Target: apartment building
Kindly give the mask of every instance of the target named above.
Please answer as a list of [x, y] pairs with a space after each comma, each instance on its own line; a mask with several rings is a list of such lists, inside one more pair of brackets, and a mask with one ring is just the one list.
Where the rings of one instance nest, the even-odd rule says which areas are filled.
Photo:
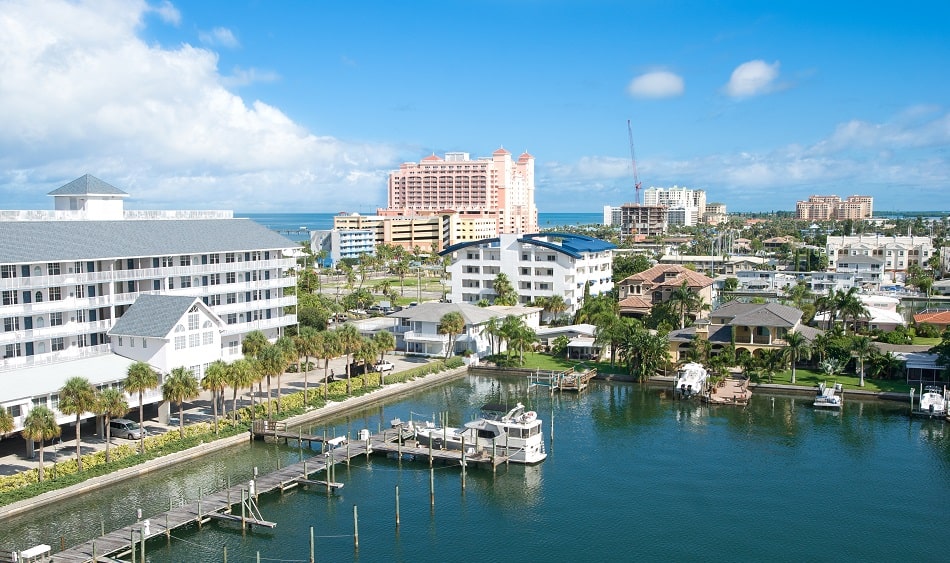
[[[128, 353], [135, 346], [142, 347], [141, 334], [120, 344], [109, 333], [142, 296], [186, 297], [187, 307], [178, 302], [170, 308], [186, 316], [196, 298], [211, 327], [201, 326], [185, 335], [184, 348], [200, 347], [202, 360], [182, 365], [198, 367], [195, 376], [201, 378], [203, 366], [217, 359], [231, 360], [241, 357], [241, 342], [247, 333], [258, 329], [274, 340], [286, 326], [296, 324], [296, 296], [284, 294], [295, 282], [287, 273], [294, 267], [297, 244], [248, 219], [234, 219], [230, 211], [124, 211], [123, 200], [128, 194], [88, 174], [50, 193], [54, 200], [54, 211], [5, 211], [0, 214], [0, 309], [3, 330], [0, 334], [0, 405], [11, 411], [18, 426], [32, 406], [42, 404], [57, 408], [59, 387], [71, 376], [86, 376], [96, 386], [114, 386], [123, 380], [135, 354]], [[148, 341], [149, 355], [160, 346], [176, 348], [179, 343], [176, 336]], [[159, 402], [160, 394], [151, 393], [146, 402]], [[201, 333], [212, 332], [210, 341]], [[152, 365], [160, 371], [168, 366]]]
[[480, 241], [461, 243], [445, 249], [441, 254], [452, 259], [447, 269], [451, 276], [451, 302], [474, 304], [484, 299], [491, 302], [496, 295], [493, 288], [495, 278], [500, 273], [506, 274], [519, 296], [519, 304], [526, 305], [538, 298], [556, 295], [562, 296], [567, 306], [566, 314], [573, 314], [582, 304], [586, 286], [592, 296], [612, 290], [612, 251], [616, 245], [594, 238], [566, 233], [547, 233], [522, 235], [508, 234]]
[[[883, 275], [879, 280], [883, 282], [902, 282], [909, 266], [914, 264], [927, 269], [927, 263], [934, 254], [935, 250], [931, 238], [924, 236], [886, 236], [871, 234], [869, 235], [841, 236], [827, 236], [826, 247], [828, 259], [828, 270], [837, 271], [844, 263], [849, 264], [856, 263], [856, 257], [863, 256], [876, 258], [883, 261]], [[855, 273], [861, 273], [856, 270], [848, 269]]]
[[315, 230], [310, 232], [310, 241], [311, 249], [315, 256], [323, 252], [325, 256], [321, 265], [326, 268], [334, 266], [344, 259], [358, 259], [362, 255], [374, 256], [376, 247], [376, 232], [371, 229], [335, 229], [328, 230]]
[[[456, 242], [456, 234], [460, 227], [458, 214], [453, 212], [433, 212], [401, 216], [395, 216], [348, 214], [341, 214], [334, 217], [334, 230], [341, 231], [354, 230], [371, 232], [374, 246], [380, 244], [399, 246], [408, 250], [418, 247], [429, 252], [433, 247], [439, 250]], [[491, 230], [486, 232], [494, 233], [494, 222]]]
[[684, 187], [675, 186], [668, 188], [651, 187], [644, 190], [644, 206], [667, 206], [669, 215], [668, 220], [669, 224], [677, 225], [694, 226], [703, 218], [706, 208], [706, 194], [704, 190], [692, 189]]
[[796, 215], [798, 219], [819, 221], [857, 219], [867, 219], [872, 217], [873, 211], [873, 197], [857, 195], [849, 196], [843, 201], [838, 195], [823, 196], [813, 195], [806, 201], [798, 201], [796, 205]]
[[433, 211], [455, 211], [462, 221], [473, 221], [480, 224], [493, 223], [491, 236], [504, 233], [530, 233], [538, 231], [538, 218], [534, 195], [535, 191], [534, 157], [525, 151], [515, 161], [509, 151], [499, 147], [490, 157], [472, 159], [467, 152], [448, 152], [443, 158], [433, 154], [416, 163], [405, 163], [389, 175], [387, 208], [376, 211], [381, 216], [410, 216]]
[[620, 222], [621, 234], [625, 236], [640, 235], [650, 236], [663, 235], [668, 231], [668, 207], [660, 205], [654, 206], [626, 203], [620, 207]]

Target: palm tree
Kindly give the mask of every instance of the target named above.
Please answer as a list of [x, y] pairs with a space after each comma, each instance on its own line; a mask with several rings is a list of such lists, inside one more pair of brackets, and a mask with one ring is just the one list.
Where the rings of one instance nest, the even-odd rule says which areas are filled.
[[258, 353], [257, 359], [262, 375], [266, 377], [267, 387], [267, 392], [266, 396], [267, 404], [267, 418], [271, 419], [272, 415], [271, 396], [271, 376], [279, 376], [286, 368], [284, 352], [274, 344], [269, 344]]
[[64, 415], [75, 415], [76, 445], [77, 468], [81, 473], [82, 469], [80, 432], [82, 414], [93, 411], [95, 406], [95, 390], [87, 378], [76, 376], [68, 379], [60, 390], [60, 401], [58, 409]]
[[808, 340], [799, 332], [790, 332], [785, 335], [786, 346], [783, 350], [787, 360], [791, 362], [791, 384], [796, 384], [796, 364], [801, 359], [811, 359], [811, 346]]
[[704, 304], [701, 296], [691, 290], [686, 280], [683, 280], [682, 284], [672, 291], [668, 300], [679, 313], [680, 319], [680, 329], [685, 328], [685, 322], [686, 314], [695, 311], [701, 310]]
[[839, 293], [837, 308], [842, 314], [844, 320], [845, 329], [847, 326], [847, 320], [851, 319], [853, 323], [853, 332], [857, 333], [857, 323], [860, 318], [867, 318], [871, 315], [858, 294], [860, 288], [852, 287], [847, 292]]
[[875, 349], [870, 338], [866, 336], [860, 336], [853, 339], [851, 347], [852, 352], [858, 361], [860, 366], [860, 377], [859, 386], [863, 388], [865, 384], [864, 377], [864, 363], [866, 358], [868, 358]]
[[302, 327], [295, 340], [295, 346], [299, 353], [304, 356], [304, 365], [302, 370], [304, 373], [304, 405], [309, 404], [308, 399], [308, 388], [310, 368], [311, 366], [310, 358], [317, 356], [318, 347], [322, 344], [322, 338], [319, 331], [312, 327]]
[[[374, 346], [378, 352], [380, 361], [384, 360], [386, 352], [395, 348], [395, 336], [387, 330], [383, 330], [376, 333], [373, 337]], [[380, 386], [384, 385], [385, 372], [380, 370]]]
[[826, 295], [818, 298], [816, 301], [816, 311], [824, 311], [827, 315], [827, 321], [826, 330], [830, 330], [834, 325], [838, 312], [837, 305], [840, 300], [839, 293], [836, 289], [830, 289]]
[[369, 366], [371, 366], [377, 355], [377, 349], [373, 340], [367, 337], [361, 336], [361, 341], [354, 355], [354, 361], [359, 361], [363, 363], [366, 368], [364, 373], [368, 375], [364, 378], [364, 387], [368, 380]]
[[14, 420], [12, 416], [6, 408], [0, 406], [0, 436], [1, 436], [12, 431], [14, 427]]
[[342, 354], [343, 349], [338, 331], [323, 331], [323, 341], [322, 346], [318, 351], [318, 357], [324, 361], [324, 380], [323, 384], [324, 392], [324, 400], [328, 400], [328, 389], [329, 377], [328, 372], [330, 360]]
[[127, 372], [127, 376], [123, 383], [123, 387], [127, 393], [138, 393], [139, 403], [139, 420], [141, 432], [140, 443], [140, 452], [144, 453], [145, 449], [144, 442], [144, 409], [143, 404], [144, 392], [158, 387], [158, 375], [147, 363], [139, 361], [129, 366]]
[[175, 367], [162, 386], [163, 399], [167, 401], [177, 403], [179, 411], [179, 425], [180, 437], [184, 439], [183, 406], [183, 402], [189, 400], [198, 396], [199, 392], [198, 382], [194, 376], [192, 371], [184, 367]]
[[351, 366], [350, 355], [357, 352], [362, 341], [362, 338], [355, 327], [351, 324], [347, 324], [335, 331], [339, 340], [339, 344], [343, 353], [346, 357], [347, 396], [351, 394]]
[[776, 349], [762, 350], [760, 358], [760, 365], [763, 371], [766, 375], [771, 385], [774, 374], [784, 369], [786, 362], [785, 357], [782, 350]]
[[281, 406], [280, 404], [282, 388], [281, 383], [281, 377], [292, 364], [299, 364], [300, 356], [293, 338], [286, 336], [282, 336], [275, 341], [275, 346], [280, 352], [283, 359], [283, 368], [277, 372], [277, 398], [276, 405], [279, 414]]
[[226, 386], [229, 368], [228, 364], [221, 360], [216, 360], [209, 365], [205, 371], [205, 374], [200, 383], [202, 389], [212, 391], [212, 401], [215, 435], [219, 434], [218, 415], [218, 404]]
[[24, 426], [21, 432], [25, 440], [40, 443], [39, 451], [38, 480], [43, 482], [44, 476], [44, 442], [60, 435], [62, 430], [56, 421], [55, 415], [52, 410], [45, 406], [35, 406], [29, 412], [24, 421]]
[[107, 464], [110, 460], [110, 454], [111, 432], [110, 422], [113, 417], [120, 417], [124, 415], [130, 410], [125, 395], [117, 389], [113, 388], [106, 388], [97, 394], [94, 412], [104, 417], [104, 425], [106, 437], [106, 445], [105, 456]]
[[246, 387], [250, 388], [252, 418], [253, 416], [253, 385], [257, 380], [256, 371], [256, 367], [253, 360], [246, 358], [242, 358], [231, 363], [228, 367], [226, 376], [228, 384], [233, 389], [232, 404], [232, 414], [236, 414], [237, 410], [237, 399], [238, 389]]
[[481, 336], [487, 336], [489, 340], [490, 352], [491, 356], [495, 354], [495, 339], [500, 336], [500, 325], [498, 317], [492, 317], [486, 322], [485, 322], [480, 333]]
[[437, 333], [441, 335], [448, 335], [449, 339], [448, 345], [445, 352], [445, 357], [447, 360], [454, 350], [457, 336], [465, 330], [465, 321], [461, 314], [455, 310], [446, 314], [441, 317], [437, 327]]
[[556, 325], [562, 313], [568, 310], [567, 304], [562, 295], [556, 294], [548, 297], [545, 302], [545, 308], [552, 314], [552, 319], [548, 324]]
[[599, 322], [595, 331], [595, 344], [602, 346], [609, 346], [610, 350], [610, 362], [611, 366], [615, 365], [616, 355], [621, 342], [625, 340], [627, 335], [631, 329], [633, 323], [640, 323], [632, 319], [624, 319], [618, 316], [612, 315], [603, 315], [598, 317]]
[[246, 334], [242, 342], [242, 352], [245, 357], [257, 357], [262, 350], [269, 344], [269, 341], [262, 331], [256, 330]]

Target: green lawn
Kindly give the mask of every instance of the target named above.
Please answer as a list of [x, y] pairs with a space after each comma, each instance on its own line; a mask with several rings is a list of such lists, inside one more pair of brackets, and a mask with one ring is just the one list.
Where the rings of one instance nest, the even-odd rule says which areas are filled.
[[[524, 355], [525, 362], [522, 368], [530, 369], [551, 370], [562, 371], [582, 364], [586, 368], [597, 368], [599, 373], [627, 374], [626, 370], [624, 366], [619, 364], [611, 367], [609, 361], [603, 362], [589, 361], [569, 360], [562, 358], [556, 358], [546, 354], [530, 352]], [[504, 357], [504, 353], [500, 356]]]
[[[840, 383], [847, 389], [858, 389], [875, 392], [886, 392], [907, 393], [911, 387], [904, 381], [898, 380], [872, 380], [865, 376], [865, 385], [862, 389], [859, 385], [860, 377], [856, 374], [839, 374], [833, 377], [828, 377], [824, 372], [798, 368], [796, 372], [796, 385], [805, 386], [817, 386], [820, 382], [824, 381], [830, 384], [835, 382]], [[791, 384], [791, 370], [786, 370], [775, 375], [771, 382], [776, 384]], [[762, 383], [768, 382], [766, 377], [762, 376], [757, 379]]]
[[915, 345], [923, 345], [934, 346], [940, 344], [942, 338], [938, 337], [929, 338], [919, 337], [914, 337], [912, 344]]

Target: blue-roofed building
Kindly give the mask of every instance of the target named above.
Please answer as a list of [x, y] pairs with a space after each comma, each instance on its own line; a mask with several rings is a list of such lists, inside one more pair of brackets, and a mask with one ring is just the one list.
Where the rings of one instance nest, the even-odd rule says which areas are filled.
[[[234, 219], [231, 211], [144, 211], [123, 209], [127, 193], [87, 174], [51, 192], [54, 210], [0, 210], [0, 404], [13, 415], [16, 431], [33, 405], [46, 405], [56, 410], [59, 389], [70, 376], [88, 377], [98, 388], [118, 385], [126, 376], [124, 368], [133, 360], [145, 360], [161, 373], [168, 373], [172, 357], [201, 378], [205, 367], [216, 359], [230, 361], [242, 357], [241, 344], [247, 333], [259, 329], [272, 341], [296, 321], [296, 297], [283, 291], [296, 283], [289, 273], [295, 266], [299, 245], [248, 219]], [[191, 326], [193, 308], [204, 316], [196, 329]], [[120, 355], [124, 361], [102, 362], [102, 357]], [[182, 326], [181, 318], [187, 318], [183, 333], [171, 332]], [[161, 401], [158, 393], [150, 395], [146, 402]], [[113, 371], [103, 371], [103, 366], [118, 367]], [[58, 415], [61, 424], [72, 419]]]
[[564, 316], [572, 314], [582, 305], [586, 285], [591, 295], [598, 295], [612, 290], [612, 256], [615, 245], [599, 239], [570, 233], [538, 233], [533, 234], [505, 234], [477, 241], [459, 243], [446, 248], [439, 254], [450, 258], [448, 270], [451, 276], [451, 290], [450, 297], [453, 302], [474, 303], [484, 300], [492, 303], [496, 295], [492, 286], [497, 275], [502, 272], [508, 277], [519, 297], [519, 303], [526, 306], [539, 298], [560, 295], [567, 306]]

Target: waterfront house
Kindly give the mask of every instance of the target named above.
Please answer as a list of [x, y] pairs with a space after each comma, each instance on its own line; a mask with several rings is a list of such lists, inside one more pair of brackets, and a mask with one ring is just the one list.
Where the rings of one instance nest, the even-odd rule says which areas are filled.
[[714, 280], [700, 273], [681, 266], [661, 264], [639, 273], [631, 275], [618, 283], [619, 310], [621, 316], [641, 318], [649, 314], [654, 305], [667, 302], [675, 290], [685, 282], [690, 292], [699, 296], [703, 305], [708, 306], [712, 304], [712, 288]]

